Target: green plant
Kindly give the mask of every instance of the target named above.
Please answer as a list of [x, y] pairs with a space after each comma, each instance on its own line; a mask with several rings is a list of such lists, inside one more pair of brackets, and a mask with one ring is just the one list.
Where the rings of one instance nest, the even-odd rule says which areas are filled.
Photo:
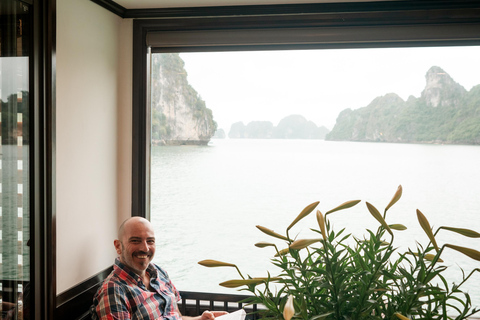
[[387, 224], [386, 219], [387, 212], [402, 196], [402, 187], [400, 186], [382, 214], [370, 203], [366, 203], [368, 211], [381, 224], [376, 231], [369, 230], [360, 238], [344, 233], [345, 229], [334, 231], [328, 215], [357, 205], [361, 200], [349, 201], [323, 214], [317, 209], [316, 214], [319, 228], [310, 230], [318, 234], [318, 238], [308, 239], [291, 239], [290, 230], [299, 221], [315, 210], [319, 202], [313, 203], [306, 207], [286, 229], [285, 235], [277, 233], [265, 227], [257, 226], [259, 230], [268, 235], [286, 242], [287, 248], [280, 251], [274, 243], [260, 242], [255, 245], [261, 248], [274, 248], [276, 253], [271, 262], [280, 269], [279, 275], [259, 278], [244, 277], [236, 265], [215, 260], [203, 260], [198, 263], [208, 267], [235, 267], [242, 278], [224, 282], [219, 285], [231, 288], [239, 287], [254, 294], [244, 302], [260, 304], [266, 308], [260, 311], [261, 318], [290, 320], [290, 318], [310, 320], [337, 319], [465, 319], [480, 311], [472, 306], [469, 294], [461, 290], [461, 286], [479, 269], [474, 269], [467, 275], [463, 274], [463, 280], [458, 284], [449, 285], [443, 273], [448, 268], [442, 264], [441, 254], [447, 248], [458, 251], [480, 262], [480, 251], [451, 244], [438, 245], [435, 236], [441, 230], [453, 232], [463, 236], [479, 238], [480, 234], [472, 230], [444, 226], [437, 229], [434, 234], [426, 217], [417, 209], [417, 217], [430, 242], [425, 246], [418, 244], [416, 249], [401, 253], [393, 245], [396, 232], [406, 230], [403, 224]]

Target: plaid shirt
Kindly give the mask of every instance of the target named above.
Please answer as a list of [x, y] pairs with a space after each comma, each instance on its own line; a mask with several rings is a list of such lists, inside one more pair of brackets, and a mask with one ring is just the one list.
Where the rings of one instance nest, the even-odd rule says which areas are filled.
[[150, 284], [155, 292], [149, 291], [143, 283], [141, 277], [132, 271], [117, 259], [115, 261], [114, 269], [105, 280], [95, 295], [91, 309], [92, 320], [100, 319], [104, 320], [117, 319], [132, 319], [139, 320], [150, 319], [181, 320], [181, 316], [178, 310], [177, 303], [180, 299], [180, 295], [164, 270], [151, 262], [146, 271], [150, 276]]

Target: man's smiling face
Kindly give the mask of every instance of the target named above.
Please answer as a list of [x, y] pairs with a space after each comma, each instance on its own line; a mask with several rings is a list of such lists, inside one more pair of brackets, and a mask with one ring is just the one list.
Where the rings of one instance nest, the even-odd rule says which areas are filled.
[[155, 253], [155, 237], [153, 229], [149, 221], [143, 218], [135, 217], [126, 221], [120, 229], [119, 235], [119, 239], [114, 242], [115, 247], [119, 255], [120, 261], [142, 277], [153, 258]]

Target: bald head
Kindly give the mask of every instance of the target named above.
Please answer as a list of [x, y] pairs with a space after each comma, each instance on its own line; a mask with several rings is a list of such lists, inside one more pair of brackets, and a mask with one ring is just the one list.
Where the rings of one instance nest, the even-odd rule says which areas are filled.
[[136, 216], [128, 218], [127, 219], [123, 221], [118, 230], [118, 232], [117, 236], [120, 241], [124, 237], [126, 229], [127, 230], [131, 230], [129, 229], [138, 225], [138, 224], [142, 224], [146, 227], [153, 229], [151, 223], [146, 219], [142, 217]]

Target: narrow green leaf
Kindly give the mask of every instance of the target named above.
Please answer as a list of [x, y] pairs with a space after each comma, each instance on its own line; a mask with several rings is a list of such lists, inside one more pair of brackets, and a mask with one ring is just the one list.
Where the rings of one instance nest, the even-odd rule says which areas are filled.
[[407, 229], [407, 227], [402, 224], [393, 224], [389, 225], [390, 228], [395, 230], [402, 231]]
[[257, 285], [263, 283], [267, 281], [278, 281], [282, 279], [282, 278], [277, 277], [273, 278], [262, 277], [262, 278], [241, 279], [230, 280], [220, 283], [221, 286], [229, 288], [235, 288], [244, 285], [248, 285], [253, 284]]
[[352, 201], [348, 201], [338, 206], [333, 209], [328, 211], [325, 215], [341, 210], [349, 208], [354, 206], [360, 202], [362, 200], [350, 200]]
[[318, 201], [309, 205], [303, 209], [301, 213], [297, 216], [295, 220], [288, 226], [287, 231], [291, 229], [296, 223], [305, 217], [312, 212], [319, 203], [319, 201]]
[[469, 248], [453, 245], [449, 244], [445, 244], [445, 246], [460, 252], [466, 255], [475, 260], [480, 261], [480, 252], [476, 250]]
[[321, 241], [321, 239], [300, 239], [295, 241], [288, 247], [291, 249], [300, 250], [307, 247], [313, 243]]
[[270, 229], [266, 228], [262, 226], [257, 225], [256, 227], [261, 231], [268, 235], [269, 235], [276, 238], [288, 241], [287, 237], [281, 235], [277, 233]]
[[379, 211], [372, 205], [370, 203], [366, 202], [367, 207], [369, 211], [376, 220], [379, 221], [382, 226], [393, 236], [393, 232], [392, 231], [384, 219], [381, 215]]
[[228, 263], [215, 260], [207, 259], [208, 260], [203, 260], [198, 262], [198, 264], [199, 264], [206, 267], [238, 267], [234, 264]]
[[391, 207], [401, 198], [402, 194], [402, 187], [403, 186], [399, 185], [396, 192], [393, 197], [389, 203], [386, 207], [384, 212], [386, 213], [387, 210]]
[[423, 229], [432, 243], [436, 251], [439, 252], [439, 248], [437, 244], [431, 228], [429, 223], [427, 219], [420, 210], [417, 209], [416, 211], [417, 213], [417, 217], [420, 224]]
[[331, 314], [334, 312], [327, 312], [329, 313], [325, 313], [320, 315], [316, 315], [310, 318], [309, 320], [322, 320], [326, 318]]
[[438, 229], [443, 229], [458, 233], [465, 236], [473, 238], [480, 238], [480, 233], [477, 232], [473, 230], [461, 228], [458, 228], [450, 227], [443, 226]]

